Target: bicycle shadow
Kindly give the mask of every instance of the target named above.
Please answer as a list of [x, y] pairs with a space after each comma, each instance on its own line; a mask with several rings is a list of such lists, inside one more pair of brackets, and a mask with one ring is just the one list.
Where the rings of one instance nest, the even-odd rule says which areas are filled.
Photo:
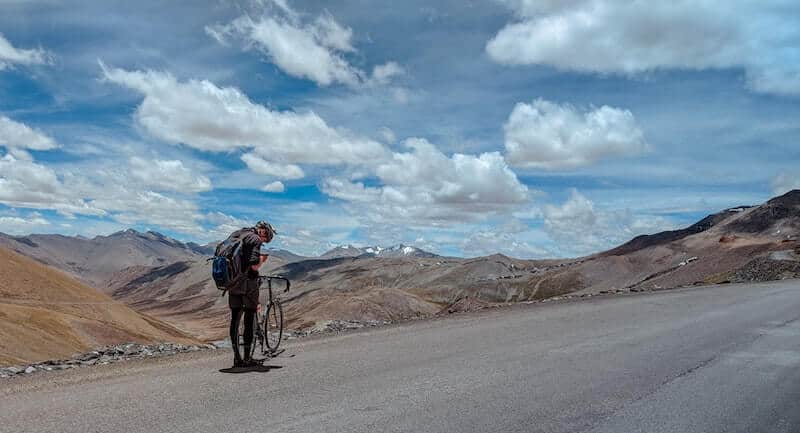
[[277, 365], [253, 365], [255, 366], [239, 367], [231, 367], [220, 369], [219, 372], [224, 373], [234, 374], [249, 373], [266, 373], [272, 370], [279, 369], [283, 368], [283, 366]]

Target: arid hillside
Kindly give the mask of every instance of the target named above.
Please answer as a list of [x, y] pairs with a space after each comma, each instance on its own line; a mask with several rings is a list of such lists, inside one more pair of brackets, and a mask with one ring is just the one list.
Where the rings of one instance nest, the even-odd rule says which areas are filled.
[[140, 313], [102, 293], [79, 282], [67, 274], [4, 248], [0, 247], [0, 365], [19, 364], [69, 356], [74, 353], [98, 346], [130, 341], [146, 343], [164, 341], [187, 343], [196, 342], [193, 338], [160, 320]]
[[[684, 229], [638, 237], [614, 249], [587, 257], [559, 260], [518, 260], [498, 254], [470, 259], [434, 257], [381, 257], [360, 254], [349, 257], [321, 258], [282, 262], [276, 258], [265, 272], [283, 275], [293, 280], [292, 290], [285, 298], [286, 315], [291, 328], [308, 328], [326, 320], [398, 320], [501, 303], [538, 300], [571, 293], [583, 294], [613, 291], [635, 291], [734, 281], [755, 281], [800, 277], [800, 257], [798, 239], [800, 232], [800, 191], [793, 191], [759, 206], [730, 209], [712, 215]], [[140, 268], [130, 275], [119, 274], [111, 286], [115, 297], [138, 309], [190, 330], [205, 338], [223, 338], [227, 321], [227, 307], [208, 280], [208, 265], [202, 261], [151, 268]]]
[[[293, 280], [292, 291], [283, 297], [290, 328], [306, 329], [329, 320], [390, 321], [429, 316], [442, 312], [472, 309], [493, 304], [546, 299], [559, 295], [652, 290], [684, 286], [743, 281], [760, 281], [800, 277], [800, 191], [796, 190], [757, 206], [745, 206], [721, 211], [683, 229], [641, 236], [610, 250], [586, 257], [554, 260], [520, 260], [498, 254], [470, 259], [449, 258], [422, 254], [367, 254], [353, 247], [336, 250], [326, 257], [308, 258], [276, 250], [262, 273], [283, 275]], [[104, 291], [137, 310], [155, 316], [203, 339], [212, 340], [222, 338], [227, 334], [228, 315], [227, 302], [211, 283], [209, 264], [195, 256], [161, 265], [137, 265], [120, 270], [102, 283]]]

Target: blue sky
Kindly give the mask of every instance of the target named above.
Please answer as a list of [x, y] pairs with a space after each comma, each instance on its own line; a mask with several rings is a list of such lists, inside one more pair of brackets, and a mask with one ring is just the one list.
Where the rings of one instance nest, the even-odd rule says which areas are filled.
[[355, 1], [291, 2], [287, 0], [191, 2], [63, 2], [0, 1], [0, 231], [13, 234], [46, 233], [92, 236], [129, 228], [157, 230], [183, 240], [203, 242], [219, 239], [236, 227], [268, 218], [280, 231], [274, 246], [312, 255], [339, 244], [386, 245], [402, 242], [443, 254], [473, 256], [499, 252], [524, 258], [578, 256], [611, 247], [636, 235], [680, 227], [726, 207], [757, 203], [800, 186], [800, 102], [800, 7], [791, 1], [673, 2], [662, 4], [605, 0], [363, 3]]

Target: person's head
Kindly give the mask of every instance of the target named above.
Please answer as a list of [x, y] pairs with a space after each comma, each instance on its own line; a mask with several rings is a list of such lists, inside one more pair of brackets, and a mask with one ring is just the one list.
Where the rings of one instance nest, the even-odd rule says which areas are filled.
[[262, 220], [258, 222], [255, 226], [256, 232], [260, 238], [262, 242], [269, 243], [277, 232], [274, 229], [267, 221]]

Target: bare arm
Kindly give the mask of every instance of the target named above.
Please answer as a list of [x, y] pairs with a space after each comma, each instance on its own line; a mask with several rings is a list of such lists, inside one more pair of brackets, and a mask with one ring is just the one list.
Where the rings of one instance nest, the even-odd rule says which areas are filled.
[[258, 271], [262, 264], [266, 262], [269, 256], [267, 255], [260, 255], [259, 262], [258, 264], [255, 264], [251, 266], [251, 269], [254, 271]]

